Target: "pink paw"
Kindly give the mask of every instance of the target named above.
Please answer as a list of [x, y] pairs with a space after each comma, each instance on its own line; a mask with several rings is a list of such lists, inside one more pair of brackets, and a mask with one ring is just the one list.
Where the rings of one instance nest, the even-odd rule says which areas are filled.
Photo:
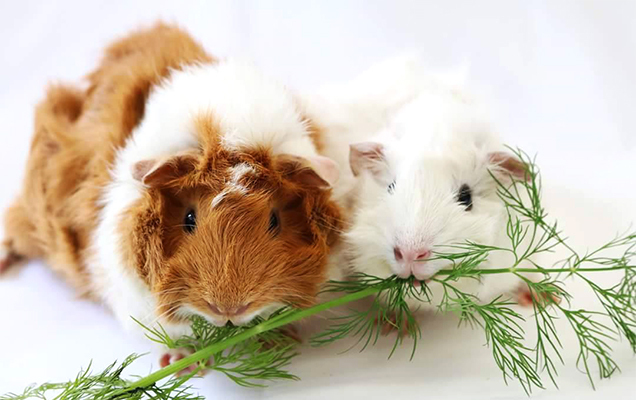
[[302, 339], [300, 334], [296, 326], [292, 325], [287, 325], [278, 329], [279, 333], [290, 340], [281, 342], [268, 340], [264, 339], [258, 339], [262, 344], [262, 349], [269, 350], [279, 345], [285, 346], [296, 343], [302, 343]]
[[534, 292], [531, 292], [527, 285], [524, 284], [517, 290], [516, 295], [517, 302], [520, 306], [525, 307], [532, 307], [534, 303], [538, 303], [540, 302], [545, 306], [554, 303], [560, 303], [560, 298], [555, 295], [550, 294], [546, 293], [538, 294]]
[[287, 325], [281, 328], [280, 329], [280, 333], [286, 337], [299, 344], [302, 343], [302, 339], [300, 333], [295, 325]]
[[[160, 368], [164, 368], [192, 354], [192, 352], [188, 350], [184, 349], [173, 349], [162, 355], [159, 361]], [[189, 374], [195, 371], [198, 367], [198, 363], [195, 363], [176, 373], [176, 376], [179, 377]], [[198, 372], [198, 374], [202, 375], [206, 369], [203, 369]]]
[[381, 321], [380, 323], [376, 317], [375, 322], [376, 326], [381, 324], [380, 331], [383, 336], [387, 336], [393, 332], [396, 331], [399, 337], [403, 338], [408, 336], [408, 326], [406, 322], [403, 322], [402, 326], [398, 328], [397, 323], [397, 317], [393, 314], [388, 316], [388, 320]]

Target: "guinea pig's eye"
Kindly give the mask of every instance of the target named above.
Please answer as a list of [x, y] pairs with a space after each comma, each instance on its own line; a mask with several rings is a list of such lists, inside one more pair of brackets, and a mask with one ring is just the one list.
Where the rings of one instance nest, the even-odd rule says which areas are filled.
[[280, 221], [279, 216], [277, 211], [273, 210], [272, 210], [270, 214], [269, 224], [268, 231], [276, 234], [279, 229], [280, 225]]
[[184, 231], [188, 233], [193, 233], [196, 227], [196, 215], [194, 211], [195, 210], [188, 210], [184, 218], [183, 227]]
[[387, 190], [389, 194], [393, 194], [395, 190], [395, 186], [396, 184], [395, 180], [388, 185]]
[[463, 184], [460, 188], [458, 192], [457, 198], [457, 202], [465, 207], [465, 210], [468, 211], [472, 210], [473, 203], [472, 200], [472, 191], [470, 187], [466, 184]]

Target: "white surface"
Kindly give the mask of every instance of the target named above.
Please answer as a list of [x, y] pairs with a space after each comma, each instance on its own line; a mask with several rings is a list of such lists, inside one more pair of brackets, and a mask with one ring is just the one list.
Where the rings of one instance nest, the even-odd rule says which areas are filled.
[[[469, 62], [472, 79], [486, 89], [499, 115], [499, 125], [507, 142], [539, 155], [549, 209], [580, 248], [597, 244], [635, 221], [636, 178], [636, 127], [633, 110], [636, 99], [636, 27], [636, 1], [576, 1], [404, 2], [300, 2], [296, 1], [178, 2], [141, 1], [135, 2], [1, 2], [0, 7], [1, 62], [0, 67], [0, 169], [2, 176], [0, 206], [5, 207], [19, 188], [31, 133], [33, 107], [50, 80], [76, 81], [94, 66], [104, 44], [141, 23], [148, 24], [160, 17], [181, 23], [214, 54], [251, 57], [265, 70], [297, 89], [309, 89], [330, 81], [348, 79], [374, 62], [408, 49], [421, 49], [434, 67], [450, 67]], [[408, 362], [405, 350], [387, 362], [388, 342], [362, 353], [337, 354], [341, 347], [304, 351], [291, 368], [303, 381], [279, 383], [265, 390], [242, 389], [214, 373], [195, 383], [208, 398], [273, 398], [288, 399], [412, 397], [432, 399], [527, 398], [517, 384], [504, 385], [479, 332], [457, 327], [454, 318], [434, 316], [423, 321], [423, 337], [414, 361]], [[21, 390], [28, 383], [71, 379], [92, 358], [97, 369], [132, 352], [149, 351], [148, 342], [127, 336], [102, 307], [76, 299], [73, 293], [40, 263], [33, 263], [0, 278], [0, 393]], [[560, 368], [559, 390], [537, 391], [534, 398], [592, 398], [633, 399], [636, 392], [636, 362], [625, 343], [618, 344], [615, 356], [624, 372], [592, 389], [584, 376], [575, 369], [576, 346], [563, 326], [566, 366]], [[139, 375], [158, 365], [150, 355], [134, 366]], [[588, 293], [571, 284], [578, 305], [592, 304]]]

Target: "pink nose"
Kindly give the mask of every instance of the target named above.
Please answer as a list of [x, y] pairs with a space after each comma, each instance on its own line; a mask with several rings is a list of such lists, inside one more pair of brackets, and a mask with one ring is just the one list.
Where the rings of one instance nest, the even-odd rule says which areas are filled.
[[212, 303], [208, 303], [208, 306], [213, 313], [221, 316], [225, 316], [230, 317], [237, 316], [244, 313], [249, 307], [250, 303], [245, 304], [237, 307], [230, 307], [222, 309]]
[[426, 249], [405, 249], [398, 247], [394, 247], [394, 255], [397, 262], [408, 264], [419, 260], [423, 260], [429, 257], [431, 254], [430, 250]]
[[407, 278], [414, 274], [419, 280], [427, 277], [424, 272], [426, 269], [426, 260], [431, 254], [430, 250], [423, 248], [414, 248], [416, 249], [400, 247], [395, 246], [394, 249], [394, 257], [397, 262], [394, 266], [394, 271], [397, 276], [401, 278]]

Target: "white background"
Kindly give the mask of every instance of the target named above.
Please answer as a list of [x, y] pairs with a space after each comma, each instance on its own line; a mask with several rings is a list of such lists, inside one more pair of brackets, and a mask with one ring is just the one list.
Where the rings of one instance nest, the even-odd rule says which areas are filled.
[[[237, 1], [233, 2], [101, 1], [40, 2], [3, 0], [0, 6], [0, 205], [3, 209], [18, 191], [31, 136], [33, 108], [50, 80], [77, 81], [94, 67], [104, 44], [141, 24], [149, 24], [159, 18], [180, 23], [214, 55], [249, 57], [271, 74], [297, 90], [307, 90], [329, 82], [349, 79], [376, 61], [409, 50], [421, 50], [432, 67], [445, 68], [469, 63], [471, 78], [498, 113], [497, 123], [507, 142], [539, 156], [546, 190], [546, 204], [580, 250], [599, 243], [636, 220], [636, 125], [635, 121], [636, 89], [636, 1], [411, 1]], [[303, 381], [278, 383], [265, 390], [241, 389], [214, 373], [194, 383], [208, 399], [255, 398], [307, 399], [332, 398], [417, 398], [490, 399], [527, 398], [516, 383], [505, 386], [479, 331], [457, 327], [453, 317], [430, 316], [423, 323], [423, 337], [414, 361], [407, 361], [406, 350], [386, 361], [388, 342], [362, 353], [338, 354], [340, 347], [304, 351], [291, 368]], [[92, 359], [98, 369], [133, 352], [149, 351], [147, 341], [128, 336], [101, 306], [76, 299], [74, 293], [41, 264], [36, 262], [0, 278], [0, 393], [20, 390], [29, 383], [69, 379]], [[636, 362], [625, 343], [618, 343], [615, 357], [624, 371], [592, 390], [585, 376], [575, 369], [576, 343], [562, 324], [565, 361], [558, 382], [561, 388], [535, 392], [533, 398], [594, 398], [633, 399], [636, 394]], [[575, 283], [567, 283], [576, 297], [575, 306], [590, 306], [594, 301]], [[141, 375], [157, 367], [155, 356], [147, 356], [133, 370]], [[604, 276], [598, 281], [610, 283], [617, 277]]]

